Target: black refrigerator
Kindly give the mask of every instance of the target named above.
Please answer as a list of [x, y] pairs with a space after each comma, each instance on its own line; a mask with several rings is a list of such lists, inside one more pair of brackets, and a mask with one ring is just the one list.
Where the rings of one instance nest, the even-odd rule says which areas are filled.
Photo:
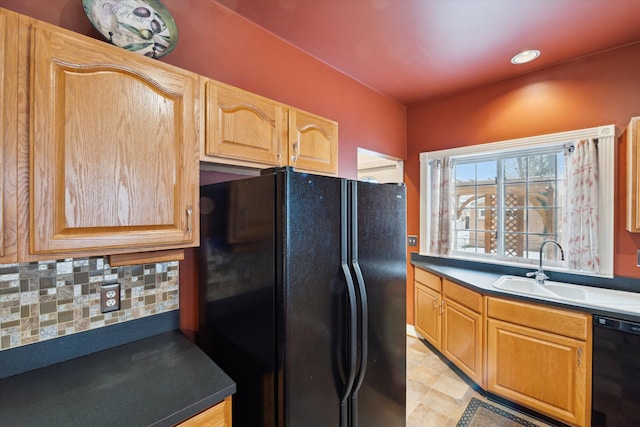
[[233, 397], [233, 425], [239, 427], [277, 426], [308, 427], [396, 427], [405, 425], [406, 382], [406, 190], [403, 184], [376, 184], [295, 172], [290, 167], [264, 170], [260, 176], [201, 187], [201, 245], [199, 251], [200, 326], [197, 343], [237, 383], [237, 392]]

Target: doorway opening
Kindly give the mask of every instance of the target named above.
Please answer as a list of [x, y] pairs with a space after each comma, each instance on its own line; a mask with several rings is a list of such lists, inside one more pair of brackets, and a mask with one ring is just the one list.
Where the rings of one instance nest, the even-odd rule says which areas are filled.
[[404, 182], [403, 165], [403, 161], [380, 153], [360, 148], [357, 148], [357, 162], [358, 180], [379, 183], [399, 183]]

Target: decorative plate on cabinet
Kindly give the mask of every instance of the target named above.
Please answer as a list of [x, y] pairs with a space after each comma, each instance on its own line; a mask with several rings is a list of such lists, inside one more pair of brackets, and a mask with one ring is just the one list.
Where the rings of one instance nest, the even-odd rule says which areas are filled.
[[154, 58], [158, 58], [171, 52], [177, 43], [178, 35], [176, 25], [170, 12], [157, 0], [82, 0], [84, 10], [89, 20], [98, 31], [111, 43], [122, 48]]

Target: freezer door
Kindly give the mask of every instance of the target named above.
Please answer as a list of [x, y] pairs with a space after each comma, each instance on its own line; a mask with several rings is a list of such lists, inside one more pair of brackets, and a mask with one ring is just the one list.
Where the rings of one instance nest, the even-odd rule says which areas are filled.
[[355, 274], [360, 270], [366, 291], [365, 295], [367, 310], [366, 337], [358, 337], [366, 342], [361, 357], [367, 369], [361, 372], [361, 388], [355, 390], [353, 401], [354, 419], [358, 426], [374, 427], [405, 426], [406, 386], [406, 247], [405, 243], [406, 225], [406, 200], [404, 185], [377, 184], [353, 181], [355, 205], [354, 212], [357, 222], [354, 226], [353, 257]]
[[349, 322], [347, 314], [349, 310], [347, 285], [340, 264], [342, 232], [341, 203], [341, 179], [296, 173], [286, 173], [285, 193], [283, 209], [283, 276], [278, 297], [281, 302], [282, 311], [279, 317], [282, 329], [281, 375], [279, 379], [281, 387], [280, 426], [321, 427], [338, 427], [340, 423], [340, 396], [344, 393], [348, 376], [348, 345], [350, 337], [346, 336]]
[[237, 392], [233, 397], [233, 424], [240, 427], [274, 426], [277, 413], [275, 405], [276, 376], [275, 283], [274, 255], [275, 241], [275, 177], [270, 175], [201, 187], [201, 245], [199, 249], [200, 313], [200, 330], [197, 343], [237, 383]]

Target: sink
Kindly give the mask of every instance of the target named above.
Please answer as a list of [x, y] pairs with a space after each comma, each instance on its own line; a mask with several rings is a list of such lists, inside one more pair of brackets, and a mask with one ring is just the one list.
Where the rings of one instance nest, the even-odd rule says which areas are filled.
[[[534, 279], [515, 276], [502, 276], [492, 285], [496, 288], [510, 292], [537, 296], [554, 299], [559, 299], [585, 303], [587, 300], [603, 299], [601, 294], [597, 296], [601, 298], [590, 298], [589, 292], [594, 291], [597, 293], [598, 289], [560, 282], [546, 281], [542, 284], [537, 283]], [[620, 292], [618, 291], [604, 290], [606, 293], [611, 292]]]
[[584, 290], [574, 287], [578, 285], [563, 285], [555, 283], [545, 283], [543, 286], [548, 290], [554, 293], [560, 297], [565, 298], [571, 300], [581, 301], [587, 299], [587, 294]]
[[495, 288], [516, 293], [521, 293], [546, 297], [555, 295], [544, 287], [546, 286], [538, 284], [534, 279], [532, 279], [514, 276], [501, 276], [493, 285]]
[[544, 284], [538, 284], [535, 279], [515, 276], [501, 276], [492, 286], [496, 288], [510, 293], [530, 295], [550, 300], [564, 301], [573, 302], [580, 305], [586, 306], [608, 308], [616, 308], [620, 310], [636, 313], [640, 313], [640, 293], [615, 290], [601, 288], [546, 280]]

